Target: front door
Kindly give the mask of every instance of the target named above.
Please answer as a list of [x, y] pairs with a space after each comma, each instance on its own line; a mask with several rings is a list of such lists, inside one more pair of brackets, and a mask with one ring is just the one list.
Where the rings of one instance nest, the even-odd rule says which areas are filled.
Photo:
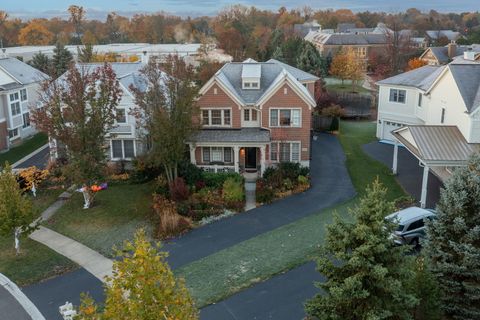
[[245, 156], [245, 168], [248, 169], [256, 169], [256, 148], [251, 148], [251, 147], [249, 148], [244, 148], [246, 149]]

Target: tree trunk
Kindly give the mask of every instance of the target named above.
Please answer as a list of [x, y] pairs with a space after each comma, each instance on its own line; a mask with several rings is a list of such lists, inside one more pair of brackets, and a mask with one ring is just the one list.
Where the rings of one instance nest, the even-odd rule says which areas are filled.
[[21, 232], [21, 228], [16, 227], [14, 233], [15, 245], [16, 255], [19, 255], [20, 253], [20, 239], [19, 239]]

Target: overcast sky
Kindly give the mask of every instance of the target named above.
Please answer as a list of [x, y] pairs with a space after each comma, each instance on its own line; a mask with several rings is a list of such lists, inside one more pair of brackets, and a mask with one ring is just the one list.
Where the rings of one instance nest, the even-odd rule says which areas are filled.
[[[421, 1], [409, 0], [314, 0], [307, 1], [301, 0], [113, 0], [106, 1], [98, 0], [78, 0], [74, 3], [87, 9], [93, 17], [97, 18], [107, 12], [149, 12], [164, 11], [175, 14], [186, 15], [210, 15], [228, 5], [240, 3], [246, 5], [254, 5], [261, 8], [275, 10], [282, 6], [289, 8], [296, 8], [308, 5], [314, 9], [339, 8], [348, 8], [358, 12], [363, 10], [392, 12], [401, 11], [413, 7], [428, 11], [432, 9], [443, 12], [452, 12], [475, 11], [480, 9], [479, 0], [425, 0]], [[64, 0], [1, 0], [0, 10], [5, 10], [13, 16], [27, 17], [34, 16], [44, 16], [49, 17], [63, 14], [70, 3]]]

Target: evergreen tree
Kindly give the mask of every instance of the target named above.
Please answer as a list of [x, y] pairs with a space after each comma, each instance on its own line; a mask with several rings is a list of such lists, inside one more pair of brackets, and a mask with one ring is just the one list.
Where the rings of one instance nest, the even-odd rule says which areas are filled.
[[327, 227], [327, 236], [322, 256], [318, 261], [318, 271], [326, 278], [326, 282], [317, 284], [325, 292], [316, 296], [306, 304], [306, 312], [315, 319], [330, 320], [387, 319], [411, 319], [411, 312], [417, 301], [408, 285], [413, 275], [410, 258], [404, 255], [407, 248], [401, 247], [396, 247], [389, 237], [395, 225], [385, 221], [384, 217], [395, 210], [393, 203], [386, 201], [387, 191], [377, 180], [366, 190], [366, 194], [360, 201], [359, 205], [350, 211], [355, 222], [344, 221], [337, 215], [333, 223]]
[[325, 77], [327, 75], [328, 71], [327, 67], [326, 60], [322, 58], [320, 54], [313, 44], [305, 41], [303, 47], [303, 49], [300, 54], [297, 58], [297, 62], [296, 64], [298, 68], [303, 70], [307, 72], [321, 77]]
[[119, 259], [114, 261], [113, 270], [113, 277], [106, 278], [109, 285], [105, 287], [106, 300], [103, 312], [99, 312], [92, 299], [84, 296], [80, 307], [78, 319], [83, 320], [91, 319], [100, 320], [139, 320], [162, 319], [193, 320], [198, 318], [198, 312], [183, 280], [176, 279], [173, 273], [165, 260], [167, 253], [157, 251], [160, 246], [154, 247], [147, 241], [144, 231], [137, 231], [133, 243], [126, 241], [123, 250], [117, 252]]
[[39, 51], [39, 52], [33, 55], [32, 59], [29, 63], [31, 66], [43, 72], [44, 73], [49, 74], [51, 70], [51, 62], [47, 55], [46, 55]]
[[53, 72], [55, 77], [59, 77], [60, 76], [67, 71], [69, 67], [73, 60], [72, 54], [60, 43], [57, 43], [56, 46], [53, 51], [54, 51], [54, 55], [52, 60], [52, 64]]
[[431, 262], [432, 270], [438, 280], [443, 296], [443, 308], [448, 317], [454, 319], [480, 319], [480, 155], [476, 154], [471, 157], [466, 167], [457, 168], [445, 184], [445, 188], [441, 193], [441, 197], [437, 207], [437, 219], [427, 224], [427, 230], [428, 238], [426, 242], [426, 252]]
[[275, 59], [279, 61], [284, 61], [283, 51], [281, 47], [282, 46], [280, 46], [276, 48], [272, 55], [272, 59]]
[[16, 253], [20, 254], [20, 236], [31, 233], [35, 228], [29, 225], [34, 221], [35, 217], [31, 202], [27, 199], [18, 183], [15, 175], [12, 171], [10, 165], [6, 163], [5, 167], [0, 169], [0, 235], [7, 236], [14, 236]]
[[77, 47], [78, 59], [79, 62], [84, 63], [88, 63], [93, 62], [94, 54], [93, 49], [93, 45], [91, 44], [86, 44], [86, 45], [80, 48], [81, 47]]

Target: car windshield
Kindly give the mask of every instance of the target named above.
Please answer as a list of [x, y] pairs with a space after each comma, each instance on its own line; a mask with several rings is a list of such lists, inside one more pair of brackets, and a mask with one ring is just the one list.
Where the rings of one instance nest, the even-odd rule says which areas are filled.
[[398, 225], [398, 228], [397, 226], [396, 231], [400, 232], [403, 231], [404, 227], [404, 225]]

